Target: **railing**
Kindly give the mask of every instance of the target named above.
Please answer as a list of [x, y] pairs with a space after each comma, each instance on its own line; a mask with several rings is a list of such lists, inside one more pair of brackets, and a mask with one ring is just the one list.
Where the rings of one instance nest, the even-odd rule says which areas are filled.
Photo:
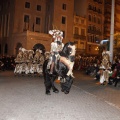
[[86, 40], [86, 36], [82, 35], [74, 34], [74, 38], [77, 39]]

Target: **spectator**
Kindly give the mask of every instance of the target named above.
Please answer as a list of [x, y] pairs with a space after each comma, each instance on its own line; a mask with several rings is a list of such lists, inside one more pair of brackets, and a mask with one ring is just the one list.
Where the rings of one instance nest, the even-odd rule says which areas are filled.
[[79, 58], [78, 61], [79, 59], [78, 70], [81, 70], [83, 62], [83, 60], [81, 56], [79, 54]]
[[112, 68], [111, 66], [112, 70], [113, 71], [117, 65], [117, 60], [114, 60], [112, 64]]
[[118, 62], [116, 67], [118, 71], [119, 69], [120, 71], [120, 59], [118, 59]]
[[116, 76], [113, 81], [114, 84], [115, 82], [114, 86], [116, 87], [118, 82], [120, 81], [120, 68], [118, 71], [117, 69], [117, 72]]
[[116, 79], [117, 73], [117, 69], [115, 68], [112, 73], [109, 77], [108, 82], [108, 84], [112, 85], [114, 81], [115, 77]]

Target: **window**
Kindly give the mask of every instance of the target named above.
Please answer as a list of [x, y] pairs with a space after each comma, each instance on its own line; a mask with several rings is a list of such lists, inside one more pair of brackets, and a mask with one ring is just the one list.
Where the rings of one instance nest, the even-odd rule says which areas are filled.
[[75, 27], [75, 29], [74, 33], [78, 35], [79, 35], [79, 28], [77, 27]]
[[96, 24], [96, 16], [94, 14], [94, 21]]
[[101, 24], [100, 18], [98, 18], [98, 24]]
[[9, 45], [5, 44], [4, 53], [7, 54], [8, 52], [8, 46]]
[[84, 20], [81, 20], [81, 24], [84, 24]]
[[36, 24], [40, 25], [40, 18], [38, 17], [36, 17]]
[[89, 17], [89, 21], [93, 20], [92, 19], [90, 14]]
[[2, 5], [0, 5], [0, 12], [2, 9]]
[[78, 23], [79, 23], [79, 18], [75, 18], [75, 22]]
[[37, 11], [41, 11], [41, 5], [37, 5]]
[[90, 40], [90, 36], [88, 34], [87, 38], [88, 36], [88, 43]]
[[1, 53], [1, 43], [0, 45], [0, 55]]
[[10, 5], [10, 4], [7, 0], [6, 5], [6, 9], [8, 9]]
[[63, 4], [62, 7], [63, 10], [66, 10], [66, 4]]
[[81, 29], [81, 35], [85, 36], [85, 29]]
[[91, 46], [90, 44], [88, 49], [89, 49], [90, 52], [91, 50]]
[[62, 17], [62, 24], [65, 24], [66, 22], [66, 17]]
[[29, 22], [29, 15], [25, 15], [24, 18], [24, 22], [30, 23]]
[[91, 34], [90, 38], [90, 42], [92, 42], [92, 38], [93, 38]]
[[90, 6], [89, 4], [88, 9], [91, 10], [92, 8], [91, 4]]
[[25, 8], [30, 8], [30, 3], [29, 2], [25, 2]]

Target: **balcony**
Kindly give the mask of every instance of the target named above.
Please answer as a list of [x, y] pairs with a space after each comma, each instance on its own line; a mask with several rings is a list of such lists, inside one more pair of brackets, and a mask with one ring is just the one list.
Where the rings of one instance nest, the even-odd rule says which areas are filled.
[[99, 35], [103, 35], [102, 34], [101, 32], [96, 30], [92, 30], [88, 29], [88, 33]]
[[77, 39], [86, 40], [86, 36], [82, 35], [74, 34], [74, 38]]

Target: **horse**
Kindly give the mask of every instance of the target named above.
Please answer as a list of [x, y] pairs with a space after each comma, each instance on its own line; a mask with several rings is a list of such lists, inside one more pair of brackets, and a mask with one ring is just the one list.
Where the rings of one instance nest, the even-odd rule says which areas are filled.
[[46, 59], [43, 64], [43, 71], [44, 83], [46, 91], [47, 96], [48, 95], [51, 95], [50, 91], [52, 88], [53, 92], [58, 93], [59, 91], [55, 86], [55, 84], [54, 83], [57, 78], [60, 77], [60, 81], [61, 91], [66, 94], [68, 94], [70, 91], [70, 89], [72, 85], [73, 81], [73, 78], [70, 74], [68, 77], [67, 73], [69, 69], [68, 69], [67, 65], [66, 65], [62, 62], [60, 61], [60, 57], [65, 57], [66, 59], [72, 61], [70, 62], [74, 62], [75, 58], [75, 54], [74, 57], [72, 54], [71, 56], [72, 50], [69, 46], [75, 46], [75, 43], [73, 42], [69, 42], [65, 44], [62, 50], [59, 54], [60, 55], [58, 60], [56, 60], [53, 70], [53, 74], [51, 74], [53, 75], [49, 74], [50, 70], [50, 67], [48, 70], [48, 67], [47, 67], [49, 63], [49, 60], [51, 59]]

